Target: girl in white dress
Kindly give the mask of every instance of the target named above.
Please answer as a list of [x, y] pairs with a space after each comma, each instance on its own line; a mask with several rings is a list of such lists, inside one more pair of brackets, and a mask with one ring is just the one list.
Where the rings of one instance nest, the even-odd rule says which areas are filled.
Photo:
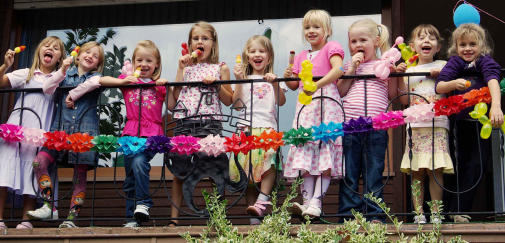
[[[65, 59], [64, 44], [58, 37], [50, 36], [42, 40], [36, 48], [31, 68], [20, 69], [6, 74], [7, 69], [11, 67], [14, 61], [15, 52], [12, 49], [7, 51], [4, 58], [4, 63], [0, 68], [0, 88], [42, 88], [43, 83], [55, 79], [65, 79], [65, 73], [72, 61], [71, 57]], [[36, 154], [37, 147], [31, 145], [6, 142], [2, 140], [0, 143], [0, 154], [3, 158], [0, 164], [0, 220], [3, 220], [3, 213], [8, 191], [14, 191], [17, 197], [23, 195], [23, 220], [28, 220], [26, 212], [34, 209], [36, 193], [33, 186], [38, 184], [32, 177], [33, 169], [32, 162]], [[51, 95], [47, 95], [41, 92], [33, 92], [31, 93], [26, 93], [17, 100], [15, 107], [7, 122], [9, 124], [20, 125], [25, 128], [39, 128], [49, 132], [53, 109], [53, 100]], [[30, 222], [24, 221], [17, 225], [17, 229], [28, 229], [33, 227]], [[0, 224], [0, 230], [7, 228], [3, 221]], [[22, 107], [28, 109], [17, 109]]]

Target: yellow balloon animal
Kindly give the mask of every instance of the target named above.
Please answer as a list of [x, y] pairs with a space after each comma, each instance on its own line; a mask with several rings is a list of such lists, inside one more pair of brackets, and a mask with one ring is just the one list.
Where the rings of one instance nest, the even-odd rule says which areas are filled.
[[[472, 110], [469, 114], [472, 118], [477, 119], [478, 119], [481, 124], [483, 124], [480, 134], [481, 138], [486, 139], [490, 137], [492, 130], [492, 126], [490, 121], [486, 114], [488, 109], [487, 104], [482, 102], [481, 102], [477, 104], [476, 104], [473, 111]], [[502, 124], [502, 132], [505, 128]]]
[[[313, 66], [313, 64], [308, 60], [306, 60], [301, 63], [302, 67], [301, 71], [298, 75], [301, 80], [303, 84], [303, 90], [310, 92], [314, 92], [318, 89], [316, 83], [312, 80], [313, 76], [312, 72]], [[310, 104], [312, 100], [312, 96], [307, 95], [305, 92], [300, 92], [298, 97], [298, 101], [302, 104], [306, 105]]]

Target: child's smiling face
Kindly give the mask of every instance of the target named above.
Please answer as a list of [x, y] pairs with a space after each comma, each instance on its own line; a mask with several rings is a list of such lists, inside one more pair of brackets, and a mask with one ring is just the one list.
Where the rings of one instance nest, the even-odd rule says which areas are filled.
[[467, 62], [471, 62], [475, 60], [480, 55], [481, 51], [480, 52], [480, 47], [477, 40], [474, 36], [470, 35], [465, 35], [460, 37], [457, 41], [457, 53], [459, 57], [460, 57]]
[[153, 74], [158, 67], [159, 69], [159, 64], [157, 59], [153, 51], [146, 48], [141, 47], [136, 51], [134, 61], [133, 60], [134, 69], [140, 68], [140, 78], [152, 78]]

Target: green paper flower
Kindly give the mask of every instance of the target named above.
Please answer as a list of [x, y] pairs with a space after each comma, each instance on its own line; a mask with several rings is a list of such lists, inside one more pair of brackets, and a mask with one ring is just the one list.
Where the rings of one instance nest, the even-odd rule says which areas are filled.
[[293, 128], [289, 130], [290, 131], [284, 133], [284, 137], [283, 138], [286, 143], [287, 144], [291, 144], [296, 146], [303, 145], [310, 141], [313, 141], [312, 133], [312, 129], [310, 128], [305, 128], [301, 126], [297, 129]]
[[505, 78], [503, 78], [500, 82], [500, 88], [502, 95], [505, 95]]
[[95, 146], [90, 150], [95, 151], [102, 153], [108, 153], [115, 152], [119, 146], [117, 142], [118, 138], [114, 136], [110, 135], [98, 135], [100, 136], [95, 136], [92, 141], [92, 142]]

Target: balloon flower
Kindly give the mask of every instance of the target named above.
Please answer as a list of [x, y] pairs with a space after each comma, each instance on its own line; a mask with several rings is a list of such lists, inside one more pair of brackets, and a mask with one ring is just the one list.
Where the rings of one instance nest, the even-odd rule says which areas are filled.
[[[317, 91], [317, 87], [316, 83], [312, 80], [313, 76], [312, 72], [313, 66], [313, 65], [309, 60], [305, 60], [301, 63], [302, 67], [301, 71], [298, 75], [302, 82], [304, 91], [313, 92]], [[298, 100], [301, 104], [306, 105], [310, 104], [312, 100], [312, 96], [307, 95], [305, 92], [300, 92], [298, 98]]]
[[26, 46], [24, 45], [19, 46], [14, 48], [15, 53], [19, 53], [25, 50]]
[[486, 103], [480, 102], [482, 103], [479, 103], [474, 106], [474, 110], [469, 113], [470, 116], [475, 119], [478, 119], [481, 124], [483, 125], [481, 129], [480, 135], [482, 139], [487, 139], [491, 136], [492, 126], [490, 121], [486, 114], [488, 109]]
[[375, 76], [382, 80], [383, 80], [387, 79], [390, 73], [391, 68], [394, 67], [395, 63], [401, 58], [401, 53], [394, 47], [399, 44], [403, 43], [403, 37], [399, 36], [396, 40], [395, 43], [392, 48], [382, 54], [380, 61], [375, 64], [373, 70], [374, 68], [374, 72]]

